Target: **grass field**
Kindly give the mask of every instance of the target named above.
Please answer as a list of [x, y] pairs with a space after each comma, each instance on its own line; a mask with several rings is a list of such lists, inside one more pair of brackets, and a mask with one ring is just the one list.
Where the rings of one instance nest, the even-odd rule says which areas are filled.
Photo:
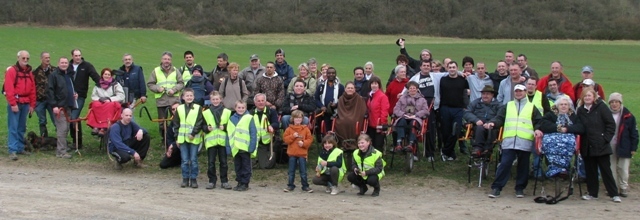
[[[161, 30], [121, 29], [79, 29], [0, 26], [0, 67], [15, 64], [17, 51], [24, 49], [31, 52], [31, 66], [39, 65], [39, 52], [50, 51], [54, 65], [61, 56], [69, 57], [72, 48], [82, 48], [84, 58], [99, 70], [105, 67], [115, 68], [122, 65], [121, 59], [124, 52], [133, 54], [135, 63], [144, 67], [147, 76], [160, 61], [162, 51], [171, 51], [174, 55], [173, 63], [178, 66], [183, 64], [182, 53], [187, 50], [194, 51], [196, 63], [201, 64], [207, 72], [214, 68], [217, 54], [224, 52], [228, 54], [231, 62], [238, 62], [242, 68], [249, 64], [248, 56], [255, 53], [259, 55], [263, 64], [274, 59], [274, 50], [284, 48], [287, 62], [296, 69], [299, 64], [314, 56], [321, 63], [329, 63], [337, 68], [340, 79], [352, 79], [352, 69], [369, 61], [375, 63], [375, 73], [385, 79], [395, 64], [395, 58], [400, 52], [395, 43], [396, 36], [344, 34], [306, 34], [302, 35], [284, 34], [251, 35], [239, 36], [191, 36], [180, 33]], [[640, 114], [640, 97], [635, 96], [640, 75], [636, 74], [640, 48], [640, 41], [604, 41], [514, 40], [473, 40], [416, 36], [400, 36], [406, 38], [408, 52], [416, 58], [421, 49], [426, 48], [431, 50], [435, 58], [441, 60], [448, 56], [459, 62], [466, 55], [472, 56], [476, 62], [486, 62], [489, 70], [495, 69], [495, 63], [504, 57], [504, 51], [512, 50], [517, 54], [523, 53], [528, 56], [530, 65], [542, 75], [549, 72], [550, 63], [557, 60], [563, 62], [565, 72], [574, 83], [580, 80], [580, 67], [591, 64], [595, 70], [595, 81], [603, 85], [607, 94], [616, 91], [624, 94], [624, 104], [633, 112]], [[435, 173], [422, 162], [411, 177], [417, 185], [427, 184], [419, 179], [420, 174], [442, 176], [459, 181], [466, 180], [466, 159], [446, 164], [438, 161]], [[90, 166], [106, 166], [106, 155], [90, 145], [98, 143], [85, 131], [85, 145], [91, 146], [83, 151], [83, 158], [75, 157], [72, 162]], [[159, 161], [161, 149], [157, 148], [160, 138], [153, 138], [152, 143], [153, 148], [148, 163], [154, 165]], [[51, 153], [42, 153], [25, 160], [57, 164]], [[149, 129], [153, 137], [159, 137], [156, 125], [144, 118], [138, 118], [138, 122]], [[633, 182], [640, 182], [640, 159], [635, 159], [631, 169]], [[282, 176], [283, 170], [271, 170], [255, 177], [260, 180], [274, 175]], [[0, 121], [6, 121], [6, 102], [0, 102]], [[28, 130], [37, 130], [37, 116], [28, 120]], [[403, 176], [398, 163], [389, 174], [393, 176]], [[150, 99], [146, 105], [155, 117], [154, 100]], [[395, 183], [407, 182], [405, 178], [390, 178]], [[6, 148], [6, 138], [0, 138], [0, 145]], [[7, 136], [7, 129], [0, 129], [0, 136]], [[0, 150], [0, 157], [7, 157], [6, 150]], [[179, 171], [171, 171], [177, 178]], [[53, 126], [49, 125], [49, 130], [53, 133]], [[315, 158], [311, 157], [311, 162], [315, 164]]]

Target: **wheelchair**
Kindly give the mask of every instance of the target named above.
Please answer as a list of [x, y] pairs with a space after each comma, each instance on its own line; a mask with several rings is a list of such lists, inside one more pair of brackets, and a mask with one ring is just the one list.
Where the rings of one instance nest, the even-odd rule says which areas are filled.
[[[428, 130], [428, 117], [423, 117], [420, 125], [416, 120], [413, 120], [404, 127], [405, 131], [410, 132], [416, 136], [416, 140], [409, 149], [404, 148], [400, 150], [395, 148], [395, 142], [390, 145], [391, 158], [390, 167], [392, 169], [396, 153], [397, 154], [404, 154], [405, 160], [405, 165], [404, 170], [406, 174], [411, 173], [414, 167], [416, 161], [419, 156], [419, 146], [418, 144], [420, 141], [425, 148], [426, 151], [427, 142], [426, 134]], [[395, 126], [394, 125], [399, 119], [394, 116], [390, 125], [388, 125], [387, 131], [387, 135], [394, 133]], [[409, 136], [407, 133], [401, 141], [401, 146], [407, 146], [409, 143]], [[432, 169], [436, 170], [435, 169], [434, 160], [431, 160]], [[387, 144], [384, 144], [385, 148], [386, 148]]]
[[[332, 117], [330, 126], [324, 121], [320, 121], [320, 132], [323, 137], [329, 135], [333, 136], [335, 139], [338, 147], [343, 150], [343, 158], [345, 158], [345, 167], [352, 167], [352, 160], [354, 151], [358, 150], [357, 137], [361, 134], [366, 134], [368, 126], [368, 117], [365, 113], [364, 119], [361, 121], [356, 121], [356, 123], [352, 125], [353, 131], [353, 136], [348, 133], [341, 133], [336, 130], [336, 123], [339, 119], [337, 111]], [[322, 148], [322, 144], [318, 144], [318, 148]], [[320, 149], [317, 150], [320, 152]]]
[[[496, 171], [500, 160], [501, 150], [500, 146], [502, 139], [503, 128], [501, 127], [498, 129], [492, 129], [487, 132], [487, 136], [486, 138], [487, 142], [491, 141], [491, 143], [484, 143], [487, 145], [493, 145], [490, 151], [482, 153], [481, 155], [473, 154], [476, 152], [470, 152], [467, 165], [468, 167], [467, 173], [468, 179], [468, 183], [471, 183], [472, 169], [473, 167], [479, 169], [478, 182], [478, 187], [482, 187], [481, 186], [483, 179], [487, 178], [491, 167], [491, 163], [494, 162], [493, 170]], [[461, 138], [459, 140], [465, 141], [470, 140], [472, 147], [475, 142], [474, 134], [474, 128], [476, 125], [471, 123], [467, 123], [464, 127], [463, 131], [465, 135]], [[493, 136], [495, 132], [498, 132], [496, 139], [492, 141], [490, 140]]]
[[[562, 147], [561, 144], [555, 143], [544, 144], [543, 137], [536, 137], [535, 153], [540, 155], [537, 169], [540, 170], [543, 156], [546, 157], [550, 164], [560, 165], [564, 163], [565, 167], [561, 167], [561, 171], [556, 173], [551, 176], [547, 173], [545, 177], [553, 179], [554, 195], [545, 195], [544, 179], [541, 184], [541, 196], [533, 200], [537, 203], [555, 204], [566, 199], [573, 194], [574, 186], [574, 182], [577, 182], [580, 193], [582, 196], [582, 190], [578, 175], [578, 163], [580, 155], [580, 135], [575, 135], [575, 146], [566, 146]], [[533, 195], [535, 195], [538, 184], [538, 180], [537, 177], [534, 184]], [[564, 187], [563, 183], [568, 182], [568, 186]], [[566, 194], [563, 198], [562, 196], [566, 189]]]

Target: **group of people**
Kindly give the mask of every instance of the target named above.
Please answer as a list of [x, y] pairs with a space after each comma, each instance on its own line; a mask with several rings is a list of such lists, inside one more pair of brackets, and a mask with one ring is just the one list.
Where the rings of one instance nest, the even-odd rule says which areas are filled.
[[[384, 175], [383, 144], [386, 137], [386, 125], [394, 126], [393, 151], [413, 151], [418, 137], [410, 129], [413, 125], [428, 122], [423, 157], [433, 162], [437, 144], [444, 162], [456, 160], [455, 144], [459, 145], [460, 153], [479, 157], [491, 153], [498, 127], [503, 127], [502, 156], [490, 197], [498, 197], [508, 179], [513, 160], [518, 159], [516, 197], [522, 197], [529, 177], [530, 158], [535, 138], [544, 136], [543, 141], [570, 144], [574, 134], [581, 134], [581, 154], [584, 159], [589, 193], [583, 199], [598, 198], [598, 169], [611, 198], [617, 202], [628, 193], [629, 159], [637, 150], [638, 138], [634, 116], [622, 104], [622, 94], [612, 93], [606, 107], [603, 99], [605, 90], [593, 80], [593, 68], [586, 66], [582, 69], [583, 82], [572, 85], [559, 62], [552, 62], [550, 74], [540, 78], [535, 70], [528, 65], [526, 55], [506, 51], [504, 60], [498, 61], [495, 73], [488, 73], [486, 64], [465, 56], [459, 64], [447, 57], [440, 63], [427, 48], [422, 50], [417, 60], [408, 55], [404, 40], [399, 39], [400, 53], [385, 87], [372, 62], [353, 69], [354, 79], [346, 82], [337, 77], [337, 70], [328, 64], [320, 64], [313, 58], [297, 67], [298, 75], [286, 61], [284, 49], [275, 50], [275, 61], [262, 66], [258, 54], [249, 56], [250, 65], [242, 70], [238, 63], [228, 61], [228, 56], [224, 53], [217, 55], [217, 65], [208, 73], [196, 61], [192, 51], [183, 52], [185, 63], [180, 67], [173, 66], [173, 53], [163, 52], [160, 66], [153, 68], [147, 81], [141, 67], [134, 64], [132, 55], [126, 53], [119, 71], [106, 68], [98, 74], [93, 66], [84, 60], [79, 49], [72, 50], [72, 61], [65, 57], [58, 58], [58, 67], [51, 66], [49, 53], [41, 53], [42, 64], [35, 70], [31, 70], [28, 51], [19, 51], [16, 65], [7, 69], [5, 84], [9, 113], [9, 123], [10, 131], [8, 146], [11, 159], [17, 160], [17, 154], [28, 154], [24, 149], [24, 134], [27, 115], [36, 110], [42, 135], [47, 136], [46, 117], [47, 110], [55, 124], [58, 141], [56, 156], [63, 158], [72, 158], [67, 152], [66, 134], [72, 129], [71, 135], [77, 146], [82, 147], [82, 130], [66, 120], [77, 119], [87, 97], [89, 78], [95, 82], [87, 124], [93, 128], [92, 133], [109, 136], [109, 151], [116, 159], [116, 169], [133, 159], [135, 165], [141, 168], [149, 146], [149, 133], [132, 120], [132, 102], [147, 102], [147, 88], [156, 100], [158, 119], [169, 121], [170, 126], [158, 126], [167, 152], [159, 167], [181, 166], [183, 187], [197, 188], [199, 146], [203, 145], [208, 153], [207, 190], [217, 186], [216, 158], [218, 166], [221, 189], [248, 190], [252, 169], [252, 159], [280, 135], [286, 145], [289, 158], [288, 182], [284, 192], [295, 190], [295, 169], [300, 168], [302, 191], [312, 192], [307, 179], [308, 152], [314, 138], [308, 124], [311, 119], [319, 120], [315, 137], [321, 147], [312, 183], [326, 187], [327, 193], [338, 194], [337, 186], [345, 174], [350, 182], [359, 187], [361, 196], [368, 191], [367, 185], [374, 187], [373, 196], [380, 194], [380, 180]], [[475, 132], [471, 153], [459, 138], [462, 123], [472, 123]], [[227, 158], [230, 153], [234, 161], [237, 185], [233, 187], [229, 184]], [[563, 164], [551, 163], [545, 175], [552, 176], [566, 168]], [[366, 133], [352, 130], [357, 125], [367, 124]], [[534, 176], [543, 175], [538, 169], [534, 159]], [[320, 130], [323, 122], [329, 129]]]

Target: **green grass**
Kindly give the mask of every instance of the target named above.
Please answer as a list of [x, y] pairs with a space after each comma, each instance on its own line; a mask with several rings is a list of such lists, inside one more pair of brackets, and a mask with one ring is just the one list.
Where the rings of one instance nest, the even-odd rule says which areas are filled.
[[[24, 49], [31, 52], [31, 65], [39, 65], [39, 52], [44, 51], [51, 52], [53, 64], [62, 56], [70, 57], [70, 51], [74, 48], [82, 49], [84, 57], [99, 70], [106, 67], [115, 68], [122, 65], [121, 59], [124, 52], [133, 54], [135, 63], [142, 66], [146, 71], [147, 76], [160, 61], [162, 51], [171, 51], [174, 55], [174, 65], [183, 65], [182, 53], [191, 49], [195, 54], [197, 63], [202, 65], [207, 72], [214, 68], [217, 54], [224, 52], [229, 55], [230, 61], [239, 63], [242, 68], [249, 64], [248, 57], [255, 53], [259, 54], [263, 64], [274, 59], [274, 51], [279, 48], [285, 49], [287, 62], [296, 69], [299, 64], [314, 56], [321, 63], [329, 63], [337, 68], [340, 79], [352, 79], [352, 69], [356, 66], [361, 66], [367, 61], [374, 61], [376, 74], [386, 79], [390, 71], [395, 65], [395, 58], [399, 53], [399, 48], [394, 44], [396, 36], [345, 34], [275, 34], [232, 36], [191, 36], [176, 32], [159, 30], [125, 29], [84, 29], [0, 26], [0, 66], [5, 67], [15, 63], [17, 51]], [[476, 40], [414, 36], [403, 36], [407, 41], [407, 48], [410, 54], [416, 57], [422, 48], [429, 48], [437, 59], [442, 60], [448, 56], [459, 62], [466, 55], [472, 56], [476, 62], [486, 62], [489, 70], [493, 70], [497, 61], [502, 59], [506, 50], [513, 50], [516, 54], [523, 53], [529, 57], [529, 64], [542, 75], [549, 73], [550, 62], [558, 60], [563, 63], [565, 72], [574, 83], [580, 80], [580, 68], [585, 65], [594, 66], [596, 82], [603, 85], [607, 94], [615, 91], [623, 93], [625, 106], [635, 113], [640, 112], [640, 97], [633, 95], [640, 75], [636, 74], [640, 41], [617, 41], [503, 40]], [[420, 183], [423, 176], [442, 177], [460, 182], [466, 182], [466, 160], [449, 163], [436, 162], [436, 172], [425, 162], [419, 162], [415, 172], [407, 177], [401, 172], [402, 158], [396, 158], [393, 168], [388, 169], [388, 181], [393, 184]], [[88, 147], [81, 158], [76, 156], [70, 163], [100, 169], [106, 167], [106, 154], [95, 147], [99, 143], [85, 131], [85, 143]], [[136, 120], [152, 134], [152, 148], [148, 162], [155, 166], [159, 161], [162, 150], [158, 147], [160, 140], [156, 124], [143, 117]], [[29, 163], [60, 164], [59, 160], [52, 159], [53, 152], [45, 152], [24, 160]], [[631, 168], [633, 182], [640, 182], [640, 159], [635, 159]], [[282, 173], [282, 169], [274, 171], [256, 172], [255, 179], [273, 180], [270, 176]], [[6, 121], [6, 102], [0, 102], [0, 121]], [[36, 115], [28, 121], [28, 130], [37, 130]], [[151, 99], [146, 105], [155, 117], [155, 100]], [[1, 129], [0, 136], [7, 136], [7, 129]], [[0, 145], [6, 146], [6, 138], [1, 138]], [[315, 156], [310, 156], [310, 163], [315, 163]], [[2, 150], [0, 156], [6, 157], [6, 150]], [[171, 171], [177, 178], [179, 171]], [[54, 131], [50, 123], [49, 130]]]

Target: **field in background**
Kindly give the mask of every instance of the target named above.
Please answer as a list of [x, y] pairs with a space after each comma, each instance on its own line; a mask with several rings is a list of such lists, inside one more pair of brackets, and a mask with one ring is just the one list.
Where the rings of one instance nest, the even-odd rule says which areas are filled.
[[[56, 64], [60, 56], [70, 57], [71, 48], [81, 48], [86, 60], [94, 64], [97, 70], [107, 67], [116, 68], [122, 65], [121, 59], [124, 52], [133, 54], [135, 63], [144, 67], [147, 79], [153, 67], [158, 66], [162, 51], [171, 51], [174, 55], [173, 63], [177, 66], [183, 65], [182, 53], [187, 50], [194, 51], [196, 63], [201, 64], [207, 72], [214, 68], [217, 54], [224, 52], [228, 54], [231, 62], [238, 62], [244, 69], [249, 63], [248, 57], [254, 53], [259, 55], [263, 64], [274, 59], [274, 50], [284, 48], [287, 62], [296, 69], [299, 64], [314, 56], [320, 63], [328, 63], [337, 68], [339, 77], [344, 80], [352, 79], [352, 69], [371, 60], [375, 65], [375, 72], [385, 80], [395, 65], [395, 58], [400, 52], [395, 43], [396, 36], [345, 34], [275, 34], [232, 36], [191, 36], [180, 33], [161, 30], [123, 29], [81, 29], [14, 27], [0, 27], [0, 66], [4, 67], [15, 64], [17, 51], [23, 49], [31, 52], [31, 65], [38, 66], [40, 51], [49, 51], [52, 56], [52, 63]], [[516, 54], [523, 53], [529, 57], [529, 64], [542, 75], [548, 74], [550, 62], [558, 60], [564, 64], [565, 72], [575, 84], [580, 78], [580, 67], [590, 64], [595, 70], [595, 81], [603, 85], [607, 94], [616, 91], [624, 93], [624, 104], [633, 112], [640, 114], [640, 99], [635, 93], [640, 75], [636, 74], [640, 48], [640, 41], [615, 41], [475, 40], [410, 36], [400, 36], [406, 38], [409, 54], [416, 57], [422, 48], [428, 48], [439, 61], [448, 56], [459, 62], [466, 55], [472, 56], [476, 63], [484, 61], [492, 72], [495, 67], [495, 63], [503, 58], [505, 50], [513, 50]], [[422, 161], [416, 171], [423, 174], [427, 173], [459, 180], [466, 179], [466, 161], [459, 160], [452, 164], [437, 163], [435, 174]], [[91, 137], [85, 128], [85, 146], [82, 159], [76, 156], [72, 161], [83, 165], [98, 167], [106, 166], [106, 155], [95, 147], [97, 141]], [[54, 158], [52, 151], [35, 155], [24, 160], [56, 164], [60, 162]], [[154, 165], [160, 160], [159, 138], [153, 138], [149, 164]], [[159, 137], [157, 125], [144, 118], [137, 118], [137, 122], [148, 129], [153, 137]], [[636, 159], [632, 168], [634, 182], [639, 181], [640, 160]], [[285, 178], [280, 170], [264, 172], [265, 176], [255, 176], [259, 180], [274, 175]], [[6, 100], [0, 103], [0, 121], [6, 121]], [[37, 116], [28, 120], [28, 130], [37, 130]], [[4, 149], [0, 150], [0, 157], [6, 157], [6, 138], [0, 138], [0, 144]], [[155, 101], [151, 98], [146, 105], [155, 117]], [[397, 171], [389, 174], [401, 176], [399, 166], [392, 168]], [[7, 136], [7, 129], [1, 129], [0, 136]], [[53, 132], [53, 126], [49, 123], [49, 131]], [[388, 181], [401, 182], [398, 178]], [[177, 176], [179, 170], [171, 174]], [[310, 159], [315, 163], [315, 156]]]

